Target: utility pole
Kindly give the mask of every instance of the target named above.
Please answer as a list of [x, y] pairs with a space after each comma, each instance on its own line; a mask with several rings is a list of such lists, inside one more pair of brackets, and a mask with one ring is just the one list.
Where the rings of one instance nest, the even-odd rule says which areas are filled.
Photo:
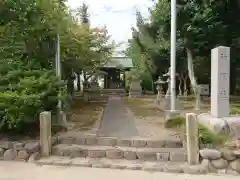
[[176, 28], [176, 16], [177, 18], [176, 0], [171, 0], [171, 47], [170, 64], [170, 70], [171, 88], [171, 111], [173, 111], [173, 113], [176, 109], [176, 74]]
[[[60, 38], [58, 33], [57, 37], [56, 50], [55, 60], [56, 76], [60, 78], [61, 80], [61, 70], [60, 55]], [[58, 100], [58, 104], [57, 106], [58, 112], [59, 114], [62, 109], [62, 104], [61, 100]]]

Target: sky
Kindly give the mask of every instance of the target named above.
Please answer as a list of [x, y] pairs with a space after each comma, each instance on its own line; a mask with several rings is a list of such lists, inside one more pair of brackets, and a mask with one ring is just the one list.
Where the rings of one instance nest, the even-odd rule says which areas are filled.
[[131, 28], [136, 26], [136, 11], [140, 11], [145, 18], [149, 16], [148, 8], [152, 6], [153, 4], [152, 0], [68, 0], [68, 5], [71, 9], [75, 9], [82, 5], [84, 1], [89, 7], [90, 18], [92, 27], [102, 27], [106, 26], [108, 31], [112, 38], [116, 43], [123, 43], [119, 50], [122, 50], [127, 47], [127, 41], [131, 36]]

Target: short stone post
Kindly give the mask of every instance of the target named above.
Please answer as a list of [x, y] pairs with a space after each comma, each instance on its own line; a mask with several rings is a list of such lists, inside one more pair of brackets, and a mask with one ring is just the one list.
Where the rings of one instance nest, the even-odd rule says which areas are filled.
[[41, 156], [46, 157], [46, 156], [50, 156], [51, 152], [51, 145], [52, 147], [51, 138], [51, 112], [47, 111], [40, 113], [40, 142], [41, 152]]
[[200, 111], [201, 101], [201, 86], [198, 85], [194, 88], [196, 88], [196, 104], [195, 109], [196, 111]]
[[197, 115], [193, 113], [187, 113], [186, 116], [186, 127], [187, 147], [188, 162], [190, 165], [194, 165], [199, 163], [199, 152], [198, 135], [198, 126]]
[[66, 113], [64, 111], [60, 111], [61, 122], [60, 126], [61, 125], [66, 128], [68, 127], [67, 118]]

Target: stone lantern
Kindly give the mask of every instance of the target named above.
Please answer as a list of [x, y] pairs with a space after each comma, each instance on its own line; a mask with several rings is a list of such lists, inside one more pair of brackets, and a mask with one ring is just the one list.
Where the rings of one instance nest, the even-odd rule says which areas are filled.
[[[169, 68], [168, 72], [163, 75], [163, 77], [167, 77], [166, 83], [167, 81], [168, 85], [168, 88], [165, 96], [165, 100], [163, 104], [163, 109], [165, 110], [169, 110], [171, 109], [170, 105], [171, 107], [171, 75], [170, 77], [171, 73], [170, 68]], [[176, 107], [179, 111], [180, 107], [180, 104], [176, 96]], [[175, 73], [175, 76], [178, 76], [178, 73]]]
[[163, 81], [161, 77], [159, 76], [158, 80], [154, 83], [158, 86], [156, 86], [157, 92], [156, 104], [160, 105], [161, 100], [162, 98], [162, 94], [163, 84], [167, 83], [165, 82], [167, 81]]

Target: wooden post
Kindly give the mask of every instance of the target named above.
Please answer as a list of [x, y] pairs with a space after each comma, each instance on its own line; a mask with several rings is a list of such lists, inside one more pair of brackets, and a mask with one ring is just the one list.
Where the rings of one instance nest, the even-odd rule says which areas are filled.
[[199, 152], [198, 135], [198, 126], [197, 115], [194, 113], [187, 113], [186, 116], [186, 129], [187, 145], [188, 163], [191, 165], [199, 164]]
[[51, 139], [51, 112], [46, 111], [41, 113], [40, 114], [40, 142], [41, 152], [41, 156], [45, 157], [50, 156], [51, 152], [51, 144], [52, 146]]

